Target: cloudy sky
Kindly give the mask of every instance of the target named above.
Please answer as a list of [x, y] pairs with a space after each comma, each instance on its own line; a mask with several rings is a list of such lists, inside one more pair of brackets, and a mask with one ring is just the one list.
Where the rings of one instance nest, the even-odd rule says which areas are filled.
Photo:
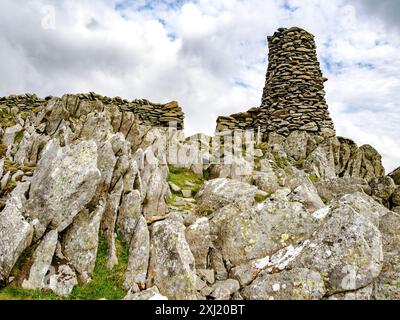
[[327, 98], [338, 134], [352, 139], [361, 144], [372, 144], [382, 155], [388, 172], [400, 165], [400, 1], [394, 0], [152, 0], [0, 0], [0, 96], [18, 93], [34, 92], [41, 96], [94, 91], [105, 95], [129, 98], [147, 98], [155, 102], [179, 101], [187, 116], [186, 131], [188, 135], [198, 132], [213, 133], [217, 116], [243, 111], [260, 104], [267, 65], [267, 37], [280, 27], [300, 26], [315, 34], [324, 74], [331, 80], [326, 84]]

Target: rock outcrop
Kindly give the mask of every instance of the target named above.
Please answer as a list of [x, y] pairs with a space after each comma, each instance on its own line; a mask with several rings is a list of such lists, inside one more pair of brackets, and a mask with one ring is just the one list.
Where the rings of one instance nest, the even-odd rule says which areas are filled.
[[[379, 153], [371, 146], [358, 146], [351, 140], [336, 136], [327, 109], [322, 75], [317, 61], [313, 36], [300, 28], [280, 29], [270, 40], [270, 64], [261, 108], [219, 119], [218, 133], [212, 138], [201, 134], [185, 139], [183, 132], [183, 114], [175, 102], [164, 105], [153, 104], [145, 100], [128, 101], [118, 98], [110, 99], [93, 93], [41, 99], [34, 95], [14, 96], [0, 99], [0, 300], [4, 290], [19, 298], [19, 291], [26, 297], [41, 290], [44, 296], [50, 292], [62, 298], [146, 300], [339, 299], [400, 299], [400, 180], [399, 169], [386, 176]], [[256, 135], [249, 134], [243, 129], [256, 129]]]

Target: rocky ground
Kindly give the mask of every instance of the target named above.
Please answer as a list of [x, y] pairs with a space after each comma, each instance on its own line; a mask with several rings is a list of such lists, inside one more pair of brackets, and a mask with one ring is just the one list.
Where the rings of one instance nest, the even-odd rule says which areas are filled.
[[[53, 98], [42, 106], [28, 112], [4, 106], [0, 108], [0, 299], [215, 299], [220, 300], [263, 299], [400, 299], [400, 169], [385, 177], [380, 155], [370, 146], [359, 147], [350, 140], [338, 137], [322, 137], [316, 134], [296, 131], [285, 137], [272, 133], [264, 143], [253, 142], [240, 150], [226, 140], [216, 147], [236, 151], [229, 164], [221, 164], [204, 149], [194, 153], [196, 161], [184, 161], [180, 159], [197, 145], [208, 145], [213, 138], [202, 135], [187, 139], [175, 129], [142, 126], [130, 112], [96, 101], [79, 105], [78, 110], [64, 99]], [[240, 155], [253, 148], [256, 161]], [[179, 154], [175, 162], [170, 156], [173, 148]], [[172, 149], [169, 141], [178, 141]]]

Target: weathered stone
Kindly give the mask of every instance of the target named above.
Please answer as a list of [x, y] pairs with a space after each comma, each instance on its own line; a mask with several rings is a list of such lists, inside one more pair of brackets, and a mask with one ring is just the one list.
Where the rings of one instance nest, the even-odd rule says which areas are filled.
[[60, 232], [66, 229], [72, 222], [74, 218], [92, 198], [94, 194], [100, 178], [100, 173], [97, 167], [97, 145], [93, 142], [88, 142], [84, 141], [72, 146], [60, 147], [57, 141], [52, 140], [46, 146], [41, 159], [34, 174], [29, 194], [29, 200], [25, 206], [25, 210], [30, 219], [38, 221], [34, 226], [35, 232], [35, 239], [39, 239], [44, 233], [47, 227], [55, 228]]
[[209, 296], [215, 299], [216, 300], [230, 300], [230, 299], [235, 292], [239, 291], [240, 287], [239, 283], [237, 280], [229, 279], [228, 280], [222, 281], [218, 281], [212, 286], [210, 295]]
[[49, 282], [46, 288], [51, 290], [59, 296], [64, 297], [68, 297], [71, 293], [74, 287], [79, 284], [75, 273], [70, 266], [65, 264], [57, 267], [56, 269], [56, 273], [49, 276]]
[[395, 207], [396, 206], [400, 206], [400, 186], [398, 186], [395, 190], [393, 194], [392, 193], [392, 198], [391, 200]]
[[225, 259], [230, 261], [234, 265], [238, 265], [250, 260], [261, 258], [271, 254], [291, 243], [295, 243], [305, 239], [311, 235], [319, 225], [318, 220], [312, 217], [299, 202], [290, 202], [287, 197], [288, 189], [286, 195], [281, 192], [272, 196], [271, 199], [260, 204], [251, 209], [230, 217], [220, 227], [217, 242]]
[[382, 235], [383, 251], [383, 266], [378, 278], [374, 281], [373, 298], [379, 300], [396, 300], [400, 299], [400, 288], [399, 284], [400, 272], [400, 214], [388, 211], [380, 220], [379, 225], [379, 229]]
[[130, 301], [137, 300], [156, 300], [160, 301], [164, 300], [168, 300], [168, 298], [160, 294], [160, 293], [157, 287], [153, 287], [143, 291], [135, 293], [134, 293], [130, 291], [128, 293], [124, 298], [123, 300], [132, 300]]
[[396, 185], [400, 185], [400, 167], [398, 168], [388, 175], [388, 176], [392, 178]]
[[46, 274], [49, 270], [51, 264], [58, 240], [58, 232], [55, 230], [48, 232], [41, 241], [39, 245], [34, 253], [32, 258], [33, 262], [29, 273], [29, 277], [23, 281], [22, 286], [24, 289], [28, 289], [35, 290], [44, 288], [45, 284], [44, 282]]
[[275, 274], [261, 273], [252, 284], [248, 286], [241, 291], [242, 296], [246, 299], [255, 300], [320, 300], [326, 293], [324, 282], [320, 273], [308, 269], [300, 268], [294, 268], [294, 269]]
[[12, 193], [4, 209], [0, 213], [0, 285], [6, 283], [9, 275], [15, 263], [24, 250], [31, 244], [33, 235], [33, 228], [24, 218], [21, 211], [24, 203], [26, 201], [25, 194], [29, 187], [29, 183], [19, 183]]
[[161, 293], [170, 299], [183, 300], [191, 300], [197, 298], [196, 289], [196, 283], [195, 260], [186, 241], [184, 231], [184, 225], [180, 222], [172, 219], [168, 219], [163, 221], [157, 222], [152, 226], [151, 235], [150, 263], [148, 272], [147, 287], [154, 285], [158, 287]]
[[92, 212], [90, 212], [86, 209], [81, 211], [74, 220], [72, 224], [66, 230], [62, 238], [62, 249], [63, 253], [80, 277], [81, 282], [85, 283], [90, 280], [90, 276], [94, 270], [96, 261], [98, 247], [100, 223], [105, 209], [104, 203], [100, 203], [98, 207]]
[[206, 269], [207, 265], [209, 249], [211, 246], [210, 229], [209, 222], [207, 218], [200, 218], [187, 228], [185, 232], [186, 239], [192, 252], [194, 256], [196, 265], [196, 269]]
[[255, 197], [258, 192], [257, 188], [248, 184], [233, 180], [220, 178], [221, 179], [208, 180], [199, 192], [196, 197], [198, 200], [198, 210], [200, 214], [205, 214], [210, 213], [219, 209], [226, 205], [234, 203], [237, 204], [244, 209], [251, 207], [255, 201]]
[[136, 285], [142, 288], [146, 287], [145, 286], [146, 279], [148, 268], [149, 259], [150, 251], [150, 236], [146, 221], [143, 216], [140, 216], [137, 221], [135, 226], [132, 230], [133, 236], [130, 243], [129, 256], [127, 269], [125, 273], [125, 279], [124, 286], [129, 289]]
[[371, 184], [372, 195], [377, 198], [380, 199], [384, 202], [388, 201], [396, 189], [396, 186], [393, 180], [393, 179], [388, 176], [385, 176], [387, 177], [376, 178], [371, 181], [370, 186]]
[[381, 272], [383, 259], [381, 235], [379, 231], [369, 219], [356, 211], [348, 205], [342, 205], [333, 210], [329, 215], [326, 222], [317, 232], [312, 242], [290, 266], [294, 268], [305, 268], [319, 273], [324, 276], [325, 283], [328, 294], [333, 294], [341, 292], [352, 291], [362, 288], [370, 284]]

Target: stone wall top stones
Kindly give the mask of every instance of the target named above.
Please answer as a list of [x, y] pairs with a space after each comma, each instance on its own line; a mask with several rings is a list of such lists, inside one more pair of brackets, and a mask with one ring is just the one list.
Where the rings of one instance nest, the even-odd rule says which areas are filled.
[[[113, 105], [121, 109], [121, 111], [131, 112], [138, 116], [140, 122], [144, 125], [163, 127], [167, 127], [171, 122], [176, 124], [178, 129], [184, 129], [184, 114], [179, 106], [177, 102], [173, 101], [166, 104], [156, 104], [144, 99], [138, 99], [131, 101], [117, 97], [112, 98], [104, 96], [92, 92], [88, 94], [64, 95], [63, 99], [73, 98], [76, 104], [78, 104], [84, 101], [96, 101], [103, 104], [105, 107]], [[43, 99], [38, 97], [34, 94], [28, 94], [30, 93], [22, 95], [13, 95], [6, 97], [0, 97], [0, 108], [7, 108], [10, 113], [29, 112], [36, 108], [40, 108], [44, 106], [55, 97], [49, 96]]]

